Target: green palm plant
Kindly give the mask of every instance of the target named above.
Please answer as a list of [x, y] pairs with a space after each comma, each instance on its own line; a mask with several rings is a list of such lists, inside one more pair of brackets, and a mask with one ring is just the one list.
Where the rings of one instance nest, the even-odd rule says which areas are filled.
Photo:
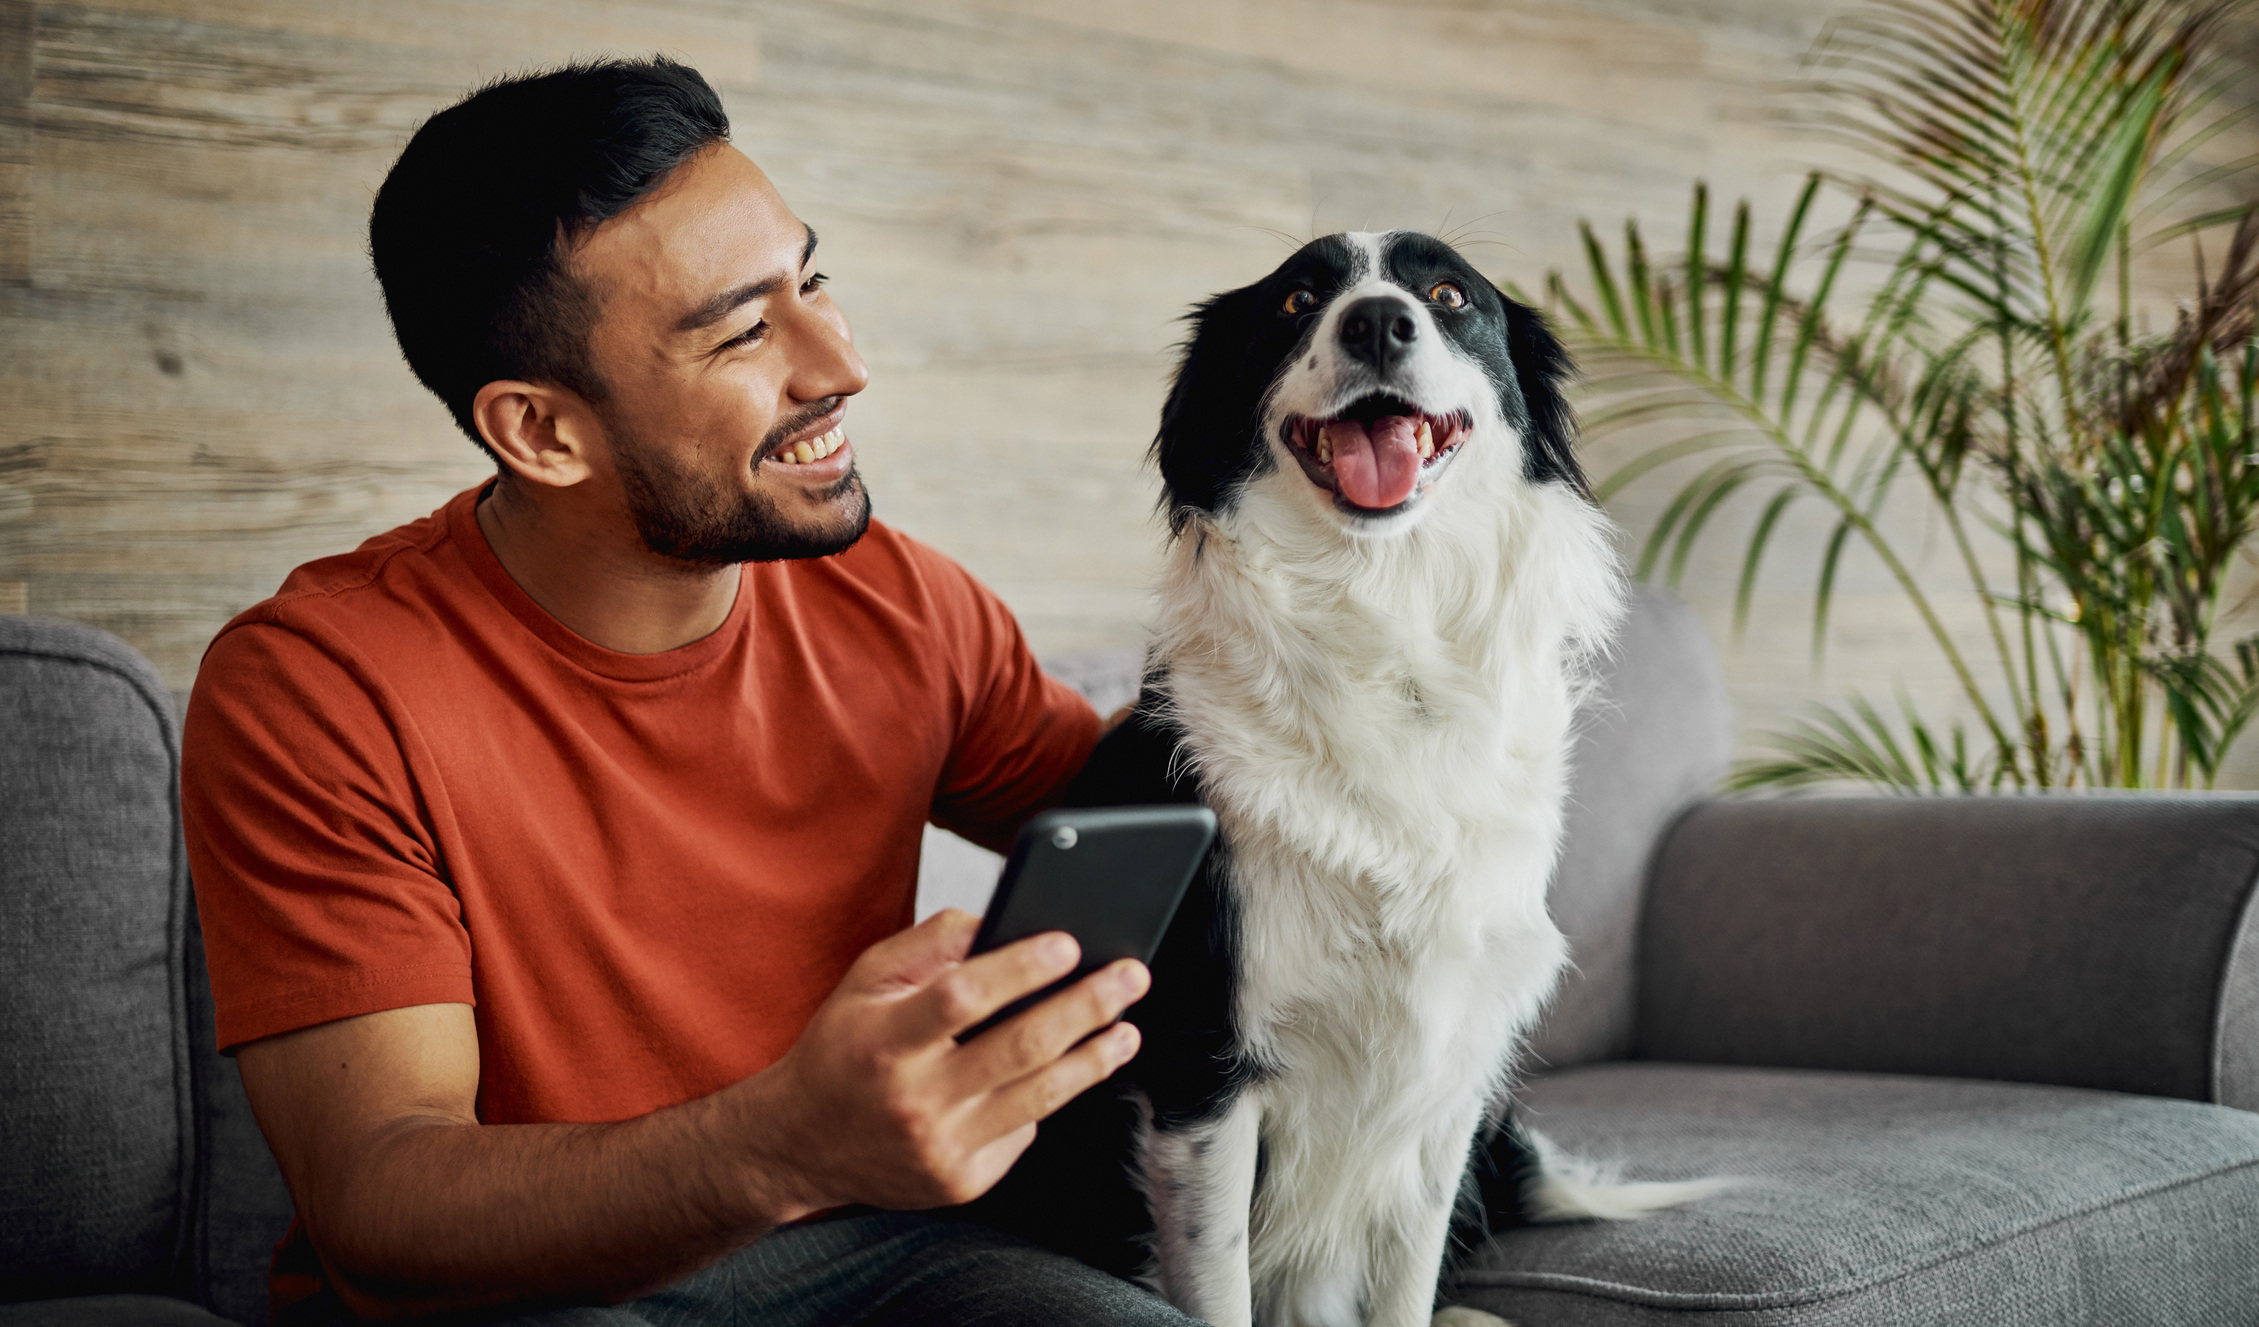
[[[1584, 281], [1551, 275], [1547, 297], [1588, 369], [1586, 432], [1661, 435], [1599, 486], [1603, 499], [1658, 471], [1690, 469], [1646, 535], [1637, 570], [1675, 582], [1721, 510], [1755, 499], [1735, 600], [1737, 630], [1784, 513], [1814, 502], [1833, 520], [1818, 567], [1811, 638], [1818, 658], [1841, 561], [1856, 546], [1878, 559], [1910, 602], [1959, 682], [1967, 723], [1929, 721], [1902, 695], [1895, 719], [1857, 696], [1776, 737], [1777, 755], [1741, 766], [1741, 787], [1851, 780], [1907, 789], [2210, 784], [2230, 743], [2259, 707], [2259, 639], [2215, 640], [2229, 575], [2259, 527], [2259, 340], [2259, 208], [2175, 215], [2194, 192], [2251, 181], [2253, 160], [2195, 171], [2191, 156], [2246, 113], [2220, 94], [2233, 69], [2217, 49], [2236, 0], [1886, 0], [1837, 22], [1816, 50], [1816, 129], [1873, 159], [1873, 175], [1809, 177], [1769, 251], [1756, 246], [1748, 204], [1715, 227], [1706, 188], [1695, 185], [1683, 257], [1653, 259], [1634, 221], [1615, 254], [1586, 226]], [[1981, 633], [1958, 637], [1886, 527], [1883, 508], [1904, 493], [1935, 511], [1981, 609]], [[2181, 240], [2197, 246], [2197, 288], [2166, 333], [2138, 329], [2132, 267], [2147, 249]], [[1851, 219], [1812, 236], [1813, 216], [1838, 199]], [[2208, 267], [2201, 241], [2228, 232], [2220, 261]]]

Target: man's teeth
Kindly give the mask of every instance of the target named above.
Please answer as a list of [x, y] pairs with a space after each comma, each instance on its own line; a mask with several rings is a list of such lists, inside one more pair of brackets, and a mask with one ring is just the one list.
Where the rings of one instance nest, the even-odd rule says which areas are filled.
[[803, 441], [791, 447], [781, 448], [771, 458], [779, 462], [805, 464], [827, 457], [839, 449], [845, 442], [843, 426], [839, 426], [815, 439]]

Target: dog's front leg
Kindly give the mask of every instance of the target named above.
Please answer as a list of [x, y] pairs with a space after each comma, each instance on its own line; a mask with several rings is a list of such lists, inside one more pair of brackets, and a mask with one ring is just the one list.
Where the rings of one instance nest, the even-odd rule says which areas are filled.
[[1423, 1140], [1420, 1159], [1421, 1191], [1405, 1197], [1404, 1205], [1372, 1235], [1368, 1327], [1427, 1327], [1431, 1320], [1453, 1212], [1472, 1138], [1482, 1118], [1479, 1102]]
[[1257, 1169], [1260, 1111], [1254, 1093], [1241, 1093], [1219, 1115], [1196, 1124], [1167, 1128], [1149, 1125], [1141, 1147], [1145, 1187], [1156, 1230], [1157, 1271], [1162, 1293], [1176, 1307], [1217, 1327], [1253, 1327], [1248, 1232]]

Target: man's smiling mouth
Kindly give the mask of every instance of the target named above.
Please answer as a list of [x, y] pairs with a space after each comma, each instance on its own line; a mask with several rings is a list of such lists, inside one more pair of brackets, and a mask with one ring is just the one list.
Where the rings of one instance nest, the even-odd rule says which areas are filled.
[[805, 465], [827, 458], [847, 444], [843, 424], [839, 424], [824, 434], [779, 448], [765, 459], [770, 462], [782, 465]]

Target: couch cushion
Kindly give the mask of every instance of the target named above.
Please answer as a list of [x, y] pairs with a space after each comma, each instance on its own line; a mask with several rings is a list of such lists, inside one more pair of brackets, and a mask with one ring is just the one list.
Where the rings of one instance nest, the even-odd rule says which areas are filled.
[[183, 1000], [187, 884], [177, 825], [177, 744], [165, 693], [149, 665], [120, 641], [87, 628], [43, 619], [0, 616], [0, 821], [0, 1045], [0, 1107], [8, 1138], [0, 1153], [0, 1300], [43, 1298], [87, 1290], [157, 1289], [173, 1284], [190, 1190], [192, 1122]]
[[1461, 1302], [1545, 1327], [1672, 1323], [2023, 1327], [2252, 1322], [2259, 1304], [2259, 1115], [2215, 1105], [2049, 1086], [1829, 1072], [1618, 1063], [1560, 1072], [1527, 1088], [1527, 1119], [1555, 1141], [1594, 1160], [1622, 1160], [1629, 1178], [1749, 1177], [1746, 1185], [1644, 1221], [1533, 1228], [1501, 1235], [1462, 1273]]

